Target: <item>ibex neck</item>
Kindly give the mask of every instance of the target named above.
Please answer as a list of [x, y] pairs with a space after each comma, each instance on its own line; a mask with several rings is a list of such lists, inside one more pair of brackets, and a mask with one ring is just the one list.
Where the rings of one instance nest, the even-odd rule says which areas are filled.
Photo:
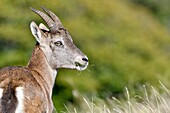
[[52, 89], [55, 82], [55, 78], [56, 78], [57, 71], [52, 69], [49, 65], [45, 56], [45, 55], [38, 45], [36, 45], [34, 49], [30, 60], [27, 67], [34, 71], [36, 71], [38, 74], [39, 72], [39, 74], [46, 83], [47, 84], [50, 91], [52, 94]]

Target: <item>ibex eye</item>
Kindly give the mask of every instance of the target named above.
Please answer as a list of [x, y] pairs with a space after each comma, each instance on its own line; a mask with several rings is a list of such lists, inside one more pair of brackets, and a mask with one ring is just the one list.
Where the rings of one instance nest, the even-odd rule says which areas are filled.
[[63, 45], [61, 41], [56, 41], [58, 42], [54, 42], [54, 43], [56, 46], [60, 46]]

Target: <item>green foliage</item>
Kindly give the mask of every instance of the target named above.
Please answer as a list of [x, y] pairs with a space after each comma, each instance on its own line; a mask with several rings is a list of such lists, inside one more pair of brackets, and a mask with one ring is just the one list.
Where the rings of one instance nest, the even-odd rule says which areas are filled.
[[[35, 43], [34, 39], [30, 32], [29, 25], [31, 21], [35, 21], [38, 25], [43, 20], [29, 9], [30, 6], [39, 9], [42, 4], [57, 14], [70, 33], [75, 43], [89, 58], [90, 64], [87, 70], [82, 72], [73, 71], [62, 69], [59, 72], [54, 89], [54, 95], [53, 99], [58, 110], [63, 110], [63, 104], [68, 101], [75, 102], [71, 92], [75, 89], [88, 96], [92, 96], [95, 95], [101, 98], [103, 98], [122, 95], [124, 87], [127, 86], [135, 91], [138, 91], [139, 84], [148, 83], [156, 85], [158, 80], [164, 81], [165, 84], [169, 85], [170, 76], [170, 53], [170, 41], [168, 27], [169, 13], [170, 9], [168, 5], [170, 2], [167, 0], [161, 0], [159, 3], [153, 0], [97, 0], [49, 0], [16, 0], [12, 2], [9, 0], [0, 1], [0, 67], [11, 65], [26, 65], [28, 61]], [[154, 7], [157, 11], [154, 12]]]

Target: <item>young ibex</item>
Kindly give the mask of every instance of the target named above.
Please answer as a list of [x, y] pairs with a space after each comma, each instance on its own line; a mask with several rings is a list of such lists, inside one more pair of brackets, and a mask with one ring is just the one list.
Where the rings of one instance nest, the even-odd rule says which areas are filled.
[[42, 24], [38, 27], [35, 22], [31, 22], [30, 27], [31, 31], [37, 42], [37, 43], [33, 51], [32, 55], [28, 64], [26, 67], [17, 66], [7, 67], [0, 69], [0, 113], [52, 113], [54, 108], [53, 103], [51, 98], [52, 96], [52, 91], [56, 76], [57, 72], [59, 68], [63, 68], [76, 69], [80, 71], [85, 69], [88, 65], [88, 60], [87, 56], [82, 53], [74, 44], [72, 39], [68, 32], [63, 26], [59, 19], [54, 13], [43, 7], [42, 8], [48, 15], [42, 12], [32, 8], [31, 9], [43, 19], [48, 25], [49, 29]]

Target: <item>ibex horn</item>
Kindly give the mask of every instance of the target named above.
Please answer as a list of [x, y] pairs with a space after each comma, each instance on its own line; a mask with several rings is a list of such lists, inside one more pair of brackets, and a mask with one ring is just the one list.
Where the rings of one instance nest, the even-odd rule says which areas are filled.
[[44, 13], [31, 7], [30, 7], [32, 11], [36, 13], [46, 22], [50, 29], [50, 30], [54, 31], [54, 27], [56, 31], [58, 28], [55, 22], [48, 16]]
[[41, 6], [44, 11], [50, 16], [59, 28], [62, 27], [63, 27], [61, 21], [60, 20], [54, 13], [47, 9], [43, 6]]

